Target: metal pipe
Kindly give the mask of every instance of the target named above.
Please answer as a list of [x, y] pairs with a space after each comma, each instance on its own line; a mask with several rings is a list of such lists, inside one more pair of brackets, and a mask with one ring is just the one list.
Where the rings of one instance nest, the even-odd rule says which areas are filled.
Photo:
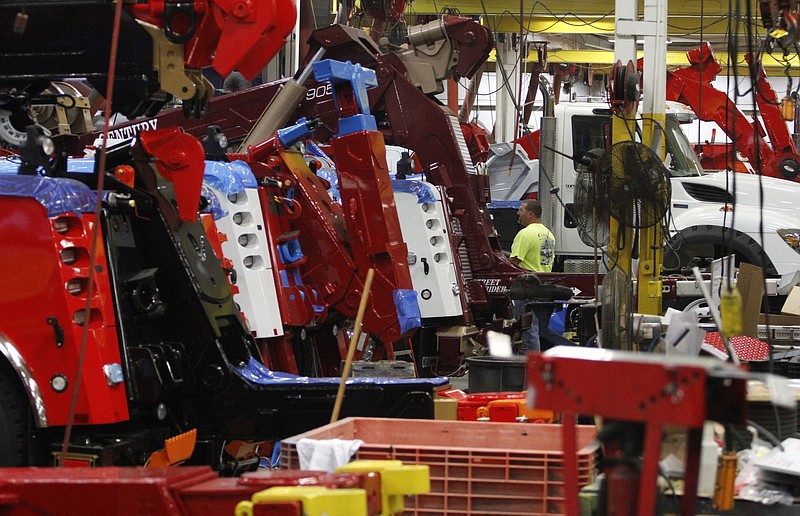
[[321, 47], [311, 59], [308, 64], [302, 71], [297, 79], [291, 79], [282, 85], [279, 90], [262, 113], [257, 122], [237, 149], [237, 153], [242, 154], [246, 153], [249, 146], [256, 145], [267, 139], [284, 126], [302, 101], [308, 89], [303, 85], [313, 72], [312, 64], [318, 61], [324, 56], [326, 49]]

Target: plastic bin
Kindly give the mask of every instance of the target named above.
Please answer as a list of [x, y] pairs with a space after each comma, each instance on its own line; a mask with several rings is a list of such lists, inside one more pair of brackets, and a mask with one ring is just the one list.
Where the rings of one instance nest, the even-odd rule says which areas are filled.
[[[521, 425], [517, 423], [491, 423], [464, 421], [442, 421], [374, 418], [349, 418], [281, 441], [281, 468], [299, 469], [295, 445], [300, 438], [323, 439], [362, 439], [364, 443], [356, 454], [356, 459], [375, 460], [400, 460], [407, 464], [424, 464], [430, 466], [431, 492], [406, 501], [407, 514], [464, 515], [484, 515], [491, 514], [514, 515], [565, 514], [566, 508], [561, 430], [561, 425]], [[594, 481], [595, 449], [592, 445], [595, 435], [595, 426], [577, 426], [579, 476], [579, 488]]]
[[468, 366], [468, 390], [469, 394], [487, 392], [517, 392], [526, 390], [525, 374], [526, 360], [523, 356], [505, 359], [486, 356], [479, 357], [470, 357], [466, 359]]

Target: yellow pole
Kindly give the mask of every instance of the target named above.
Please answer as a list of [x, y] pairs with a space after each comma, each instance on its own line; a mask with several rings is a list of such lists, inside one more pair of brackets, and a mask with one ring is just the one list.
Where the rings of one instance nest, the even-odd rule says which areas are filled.
[[[632, 265], [631, 250], [633, 243], [633, 230], [625, 227], [621, 235], [619, 230], [620, 226], [617, 220], [611, 217], [609, 225], [609, 243], [608, 247], [611, 267], [620, 267], [627, 277], [631, 277]], [[613, 143], [617, 143], [632, 140], [636, 129], [636, 123], [635, 118], [628, 118], [621, 116], [613, 116], [612, 125], [612, 139]], [[635, 112], [632, 116], [636, 116]]]
[[360, 336], [363, 317], [365, 312], [370, 291], [374, 275], [374, 268], [369, 268], [367, 274], [357, 313], [353, 334], [349, 343], [348, 350], [334, 406], [330, 421], [331, 424], [338, 420], [344, 394], [346, 380], [349, 376], [356, 347], [358, 341]]
[[[662, 303], [662, 295], [661, 266], [664, 260], [662, 252], [663, 240], [661, 233], [661, 221], [653, 227], [641, 230], [639, 238], [640, 243], [638, 281], [636, 285], [638, 305], [636, 311], [645, 314], [661, 315]], [[662, 130], [667, 126], [667, 116], [663, 113], [648, 113], [642, 116], [642, 141], [651, 145], [656, 137], [660, 138], [660, 147], [656, 151], [663, 160], [665, 152], [666, 136]]]

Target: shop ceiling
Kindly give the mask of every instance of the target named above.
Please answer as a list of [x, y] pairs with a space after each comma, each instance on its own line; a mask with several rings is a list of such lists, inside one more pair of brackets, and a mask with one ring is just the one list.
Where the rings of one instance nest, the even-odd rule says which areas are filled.
[[[457, 13], [462, 15], [481, 16], [485, 24], [495, 32], [519, 33], [522, 28], [534, 42], [548, 42], [548, 61], [552, 63], [583, 63], [598, 68], [614, 63], [613, 42], [615, 22], [615, 0], [595, 0], [577, 8], [575, 0], [522, 1], [514, 0], [416, 0], [408, 8], [407, 13], [424, 14]], [[761, 26], [759, 0], [745, 0], [740, 3], [740, 13], [731, 12], [729, 0], [669, 0], [667, 30], [670, 43], [667, 60], [668, 66], [686, 66], [687, 62], [685, 52], [700, 45], [704, 40], [711, 43], [723, 68], [728, 68], [728, 41], [737, 41], [736, 66], [745, 66], [746, 34], [748, 30], [755, 35], [755, 41], [762, 41], [767, 31]], [[768, 74], [784, 73], [786, 67], [780, 50], [773, 57], [764, 53], [762, 60]], [[797, 54], [788, 56], [788, 64], [792, 67], [800, 67]], [[644, 11], [644, 0], [638, 0], [640, 17]], [[728, 33], [735, 33], [736, 37], [729, 37]], [[530, 58], [536, 60], [533, 51]]]

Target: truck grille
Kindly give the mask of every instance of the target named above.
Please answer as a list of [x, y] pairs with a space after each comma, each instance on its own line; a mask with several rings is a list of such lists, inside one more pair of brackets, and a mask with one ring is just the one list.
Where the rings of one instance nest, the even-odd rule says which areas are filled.
[[692, 183], [682, 183], [683, 187], [690, 196], [699, 201], [717, 203], [725, 203], [732, 204], [735, 202], [732, 194], [726, 190], [721, 188], [705, 185], [700, 185]]

